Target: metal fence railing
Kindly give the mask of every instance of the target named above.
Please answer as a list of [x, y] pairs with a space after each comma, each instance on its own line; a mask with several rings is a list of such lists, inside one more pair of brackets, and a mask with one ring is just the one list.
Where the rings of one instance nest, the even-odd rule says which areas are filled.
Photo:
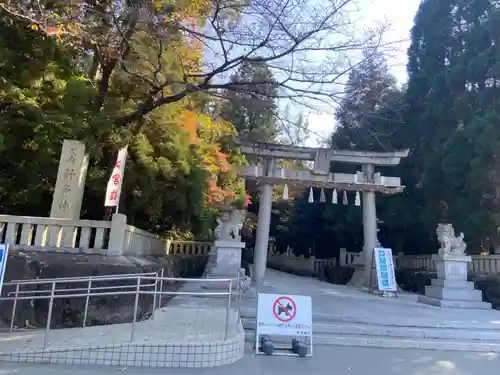
[[[17, 305], [18, 301], [25, 300], [48, 300], [48, 308], [44, 339], [44, 350], [47, 346], [50, 332], [54, 301], [58, 299], [85, 298], [85, 304], [82, 328], [86, 327], [89, 304], [89, 298], [98, 297], [124, 295], [135, 295], [133, 316], [130, 334], [130, 343], [134, 340], [139, 302], [139, 296], [144, 295], [153, 296], [151, 320], [155, 318], [155, 310], [162, 305], [162, 296], [204, 296], [208, 297], [227, 296], [224, 339], [227, 339], [229, 330], [230, 314], [233, 307], [238, 314], [241, 299], [243, 274], [239, 273], [236, 278], [204, 279], [164, 277], [163, 269], [157, 272], [138, 274], [128, 274], [62, 278], [46, 279], [16, 280], [4, 283], [4, 287], [15, 287], [15, 291], [8, 293], [7, 297], [0, 298], [1, 301], [13, 301], [10, 326], [10, 331], [13, 332]], [[164, 291], [164, 283], [227, 283], [227, 288], [221, 288], [222, 291], [191, 292], [187, 291]], [[129, 285], [95, 285], [98, 283], [102, 284], [111, 281], [130, 281]], [[46, 285], [51, 287], [41, 290], [21, 290], [23, 286], [39, 286]], [[69, 283], [86, 285], [81, 287], [71, 288], [57, 287]], [[232, 307], [232, 299], [236, 297], [236, 306]]]

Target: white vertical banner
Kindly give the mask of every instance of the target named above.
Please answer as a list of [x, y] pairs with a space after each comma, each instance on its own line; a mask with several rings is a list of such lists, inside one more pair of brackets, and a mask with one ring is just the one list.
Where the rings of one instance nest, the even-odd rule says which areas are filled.
[[390, 291], [397, 292], [397, 284], [395, 276], [393, 257], [392, 253], [392, 249], [386, 248], [375, 248], [374, 251], [375, 263], [378, 283], [378, 287], [380, 291]]
[[126, 146], [119, 150], [116, 162], [109, 180], [107, 185], [105, 201], [105, 207], [117, 207], [117, 212], [119, 204], [123, 178], [127, 156], [127, 152], [128, 146]]
[[0, 244], [0, 294], [1, 296], [2, 287], [4, 279], [4, 277], [6, 269], [6, 262], [7, 264], [9, 245], [7, 244]]

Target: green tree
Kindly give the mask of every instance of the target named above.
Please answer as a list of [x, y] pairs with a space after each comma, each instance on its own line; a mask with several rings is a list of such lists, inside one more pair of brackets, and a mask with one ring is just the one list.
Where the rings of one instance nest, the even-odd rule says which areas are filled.
[[401, 146], [401, 142], [397, 142], [396, 132], [400, 131], [402, 126], [401, 115], [403, 106], [402, 99], [402, 94], [398, 88], [396, 79], [389, 71], [385, 58], [380, 55], [369, 54], [365, 51], [365, 60], [350, 72], [346, 85], [345, 95], [335, 115], [338, 124], [335, 132], [332, 136], [332, 147], [342, 149], [370, 150], [377, 151], [387, 151]]
[[224, 94], [226, 101], [222, 107], [220, 113], [222, 118], [233, 123], [240, 138], [250, 141], [259, 141], [270, 142], [276, 140], [278, 133], [278, 126], [277, 124], [278, 112], [276, 101], [278, 97], [278, 90], [277, 85], [273, 84], [274, 80], [273, 75], [266, 63], [260, 63], [244, 62], [239, 68], [237, 72], [231, 76], [231, 82], [238, 90], [232, 89], [226, 90]]
[[414, 145], [411, 161], [413, 171], [407, 178], [424, 190], [426, 221], [430, 230], [438, 221], [449, 221], [467, 234], [471, 249], [486, 244], [498, 246], [497, 234], [500, 222], [494, 212], [498, 210], [496, 195], [496, 144], [498, 137], [495, 127], [489, 124], [497, 122], [495, 108], [498, 102], [498, 37], [496, 32], [500, 14], [498, 3], [490, 0], [460, 1], [439, 1], [429, 0], [422, 3], [417, 14], [412, 32], [412, 42], [409, 51], [407, 105], [406, 119], [409, 137]]
[[[129, 159], [126, 170], [122, 197], [121, 212], [126, 213], [130, 222], [140, 227], [164, 233], [169, 231], [188, 236], [192, 234], [203, 235], [212, 227], [216, 204], [221, 201], [240, 201], [244, 195], [241, 179], [236, 177], [236, 168], [244, 159], [225, 142], [235, 134], [231, 124], [206, 114], [207, 99], [201, 95], [194, 95], [153, 111], [132, 129], [115, 126], [113, 120], [127, 112], [147, 92], [149, 83], [129, 73], [128, 69], [145, 75], [152, 71], [147, 56], [157, 56], [161, 46], [144, 33], [136, 35], [134, 47], [135, 53], [130, 55], [126, 67], [117, 68], [110, 77], [106, 100], [97, 112], [95, 104], [100, 92], [81, 66], [87, 63], [70, 48], [22, 23], [2, 17], [0, 25], [0, 51], [5, 60], [0, 69], [1, 74], [0, 91], [2, 115], [0, 121], [0, 208], [3, 213], [39, 216], [46, 216], [50, 208], [62, 141], [66, 138], [84, 140], [91, 156], [82, 213], [83, 218], [99, 219], [103, 214], [104, 192], [116, 151], [125, 144], [129, 144]], [[184, 50], [183, 65], [191, 63], [194, 70], [202, 57], [199, 46], [185, 42], [182, 48], [174, 50], [170, 44], [162, 50], [163, 67], [172, 74], [183, 74], [178, 62], [178, 53]], [[170, 35], [171, 43], [181, 43], [179, 36]], [[27, 61], [31, 61], [30, 69], [18, 69]]]
[[[0, 17], [0, 52], [3, 62], [0, 66], [0, 157], [0, 211], [12, 214], [34, 215], [48, 213], [50, 209], [51, 197], [56, 176], [62, 139], [70, 137], [80, 137], [85, 130], [80, 127], [79, 117], [73, 118], [68, 114], [68, 108], [77, 113], [89, 95], [84, 84], [82, 88], [83, 77], [72, 71], [72, 54], [56, 45], [55, 41], [19, 24]], [[71, 100], [72, 96], [76, 97], [77, 90], [78, 100]], [[29, 62], [29, 69], [25, 64]]]

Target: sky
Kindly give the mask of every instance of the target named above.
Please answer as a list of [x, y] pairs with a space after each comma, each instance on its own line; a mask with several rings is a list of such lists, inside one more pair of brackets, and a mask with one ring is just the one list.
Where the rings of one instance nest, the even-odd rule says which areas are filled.
[[[413, 27], [413, 20], [419, 6], [420, 0], [358, 0], [362, 15], [356, 16], [361, 22], [368, 25], [374, 22], [381, 21], [386, 21], [390, 24], [390, 28], [386, 36], [386, 42], [393, 41], [402, 41], [396, 45], [396, 50], [392, 55], [388, 57], [388, 63], [391, 68], [391, 72], [395, 75], [400, 83], [404, 83], [407, 79], [406, 72], [406, 53], [409, 46], [410, 29]], [[305, 145], [313, 147], [316, 146], [328, 138], [335, 128], [335, 121], [332, 113], [310, 113], [308, 117], [309, 121], [309, 128], [311, 132]]]

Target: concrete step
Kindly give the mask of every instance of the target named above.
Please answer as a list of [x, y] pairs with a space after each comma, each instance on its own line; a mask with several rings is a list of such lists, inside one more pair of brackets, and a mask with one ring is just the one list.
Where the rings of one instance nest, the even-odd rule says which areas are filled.
[[460, 288], [450, 288], [433, 285], [429, 285], [425, 287], [425, 296], [432, 298], [444, 300], [460, 301], [477, 302], [482, 302], [482, 292], [473, 288], [472, 289]]
[[[401, 317], [394, 318], [388, 317], [381, 317], [376, 321], [363, 315], [350, 315], [350, 316], [331, 313], [327, 314], [315, 313], [313, 311], [312, 319], [314, 323], [353, 324], [365, 324], [401, 327], [429, 328], [454, 329], [482, 329], [500, 332], [500, 324], [494, 324], [488, 321], [465, 321], [431, 320], [427, 319], [423, 320]], [[246, 319], [256, 320], [256, 309], [252, 308], [246, 308], [242, 307], [240, 310], [242, 321]]]
[[441, 299], [424, 296], [419, 296], [419, 302], [434, 306], [445, 308], [464, 309], [487, 310], [491, 310], [492, 308], [491, 304], [487, 302], [479, 301], [471, 301], [449, 300], [441, 300]]
[[475, 285], [474, 282], [469, 281], [455, 280], [433, 279], [432, 279], [431, 283], [433, 286], [437, 286], [449, 288], [460, 288], [471, 289], [475, 289]]
[[[402, 349], [400, 348], [413, 349], [463, 351], [486, 352], [500, 353], [500, 341], [496, 342], [466, 341], [458, 341], [454, 339], [411, 339], [390, 337], [363, 335], [343, 335], [313, 334], [313, 345], [320, 345], [348, 346], [365, 347], [392, 348]], [[255, 332], [246, 332], [246, 341], [253, 344], [255, 340]]]
[[[500, 344], [500, 330], [474, 329], [458, 329], [426, 327], [407, 327], [371, 324], [329, 323], [319, 323], [313, 322], [313, 334], [330, 335], [357, 336], [369, 336], [390, 338], [413, 339], [429, 339], [438, 340], [442, 339], [449, 340], [492, 342], [496, 342]], [[243, 326], [246, 332], [255, 332], [255, 320], [247, 319], [242, 319]]]

